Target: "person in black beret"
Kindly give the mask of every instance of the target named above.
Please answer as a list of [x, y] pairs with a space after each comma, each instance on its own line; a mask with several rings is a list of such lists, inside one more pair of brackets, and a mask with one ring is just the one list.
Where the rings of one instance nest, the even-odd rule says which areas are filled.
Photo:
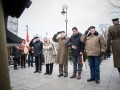
[[82, 36], [80, 40], [85, 43], [85, 50], [88, 57], [89, 67], [90, 65], [90, 77], [91, 78], [87, 79], [88, 82], [95, 81], [96, 84], [100, 83], [100, 56], [101, 56], [105, 53], [106, 49], [106, 44], [104, 39], [102, 35], [101, 35], [97, 32], [95, 27], [94, 26], [90, 26], [86, 32]]

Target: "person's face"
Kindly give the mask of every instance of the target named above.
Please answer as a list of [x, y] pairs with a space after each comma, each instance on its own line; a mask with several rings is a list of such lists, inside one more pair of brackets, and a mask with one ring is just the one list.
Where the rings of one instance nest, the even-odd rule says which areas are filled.
[[46, 43], [50, 42], [49, 41], [48, 38], [45, 38], [44, 41]]
[[41, 39], [37, 38], [36, 37], [35, 41], [39, 41]]
[[119, 21], [114, 21], [113, 24], [116, 25], [114, 24], [119, 24]]
[[79, 34], [78, 33], [78, 31], [74, 29], [73, 31], [72, 29], [73, 35]]
[[90, 28], [90, 33], [93, 34], [94, 34], [96, 30], [94, 29], [96, 28], [92, 28], [91, 30]]
[[65, 37], [66, 35], [63, 31], [61, 34], [61, 37]]
[[25, 40], [23, 40], [22, 43], [25, 43]]

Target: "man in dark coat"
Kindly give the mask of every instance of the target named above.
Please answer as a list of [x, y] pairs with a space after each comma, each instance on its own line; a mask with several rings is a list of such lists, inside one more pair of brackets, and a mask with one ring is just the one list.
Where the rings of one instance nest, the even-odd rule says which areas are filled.
[[80, 39], [82, 35], [83, 34], [79, 33], [77, 28], [75, 27], [72, 28], [73, 34], [74, 35], [72, 35], [67, 43], [67, 45], [71, 48], [72, 54], [73, 68], [73, 75], [69, 78], [76, 78], [76, 74], [78, 70], [78, 74], [77, 79], [81, 79], [81, 75], [82, 67], [83, 66], [80, 60], [82, 53], [83, 55], [84, 49], [84, 43], [81, 42]]
[[110, 56], [110, 46], [112, 45], [113, 56], [114, 62], [114, 66], [116, 69], [117, 67], [120, 74], [120, 29], [119, 18], [114, 18], [116, 19], [112, 19], [113, 25], [114, 26], [110, 26], [108, 30], [108, 34], [107, 43], [107, 51]]
[[33, 42], [34, 53], [33, 54], [35, 58], [35, 72], [33, 73], [37, 73], [39, 70], [39, 73], [41, 73], [42, 67], [42, 53], [43, 47], [43, 43], [44, 42], [40, 41], [39, 37], [36, 36], [34, 39], [35, 42]]

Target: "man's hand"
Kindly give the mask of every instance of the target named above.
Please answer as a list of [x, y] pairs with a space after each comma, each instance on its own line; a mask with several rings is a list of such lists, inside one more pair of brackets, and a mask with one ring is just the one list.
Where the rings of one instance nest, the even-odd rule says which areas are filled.
[[74, 45], [72, 45], [72, 49], [76, 49], [78, 48]]
[[83, 55], [83, 52], [80, 52], [80, 55]]
[[111, 50], [107, 50], [106, 52], [108, 57], [110, 57], [111, 56], [110, 51]]
[[102, 57], [105, 53], [104, 52], [100, 52], [100, 57]]
[[87, 35], [89, 31], [90, 30], [86, 30], [85, 33], [85, 35]]

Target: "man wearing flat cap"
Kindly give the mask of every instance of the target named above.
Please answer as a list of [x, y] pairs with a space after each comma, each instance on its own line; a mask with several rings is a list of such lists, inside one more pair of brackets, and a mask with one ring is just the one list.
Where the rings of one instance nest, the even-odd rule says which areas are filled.
[[33, 73], [37, 73], [37, 72], [41, 73], [42, 67], [42, 58], [43, 52], [42, 54], [43, 46], [43, 42], [41, 41], [40, 40], [38, 36], [36, 36], [35, 38], [34, 36], [33, 47], [34, 51], [33, 55], [35, 58], [35, 72]]
[[112, 18], [113, 26], [110, 26], [108, 30], [107, 46], [107, 51], [110, 56], [111, 45], [112, 47], [113, 56], [114, 66], [116, 69], [117, 67], [120, 74], [120, 29], [119, 18], [114, 18], [113, 20]]

